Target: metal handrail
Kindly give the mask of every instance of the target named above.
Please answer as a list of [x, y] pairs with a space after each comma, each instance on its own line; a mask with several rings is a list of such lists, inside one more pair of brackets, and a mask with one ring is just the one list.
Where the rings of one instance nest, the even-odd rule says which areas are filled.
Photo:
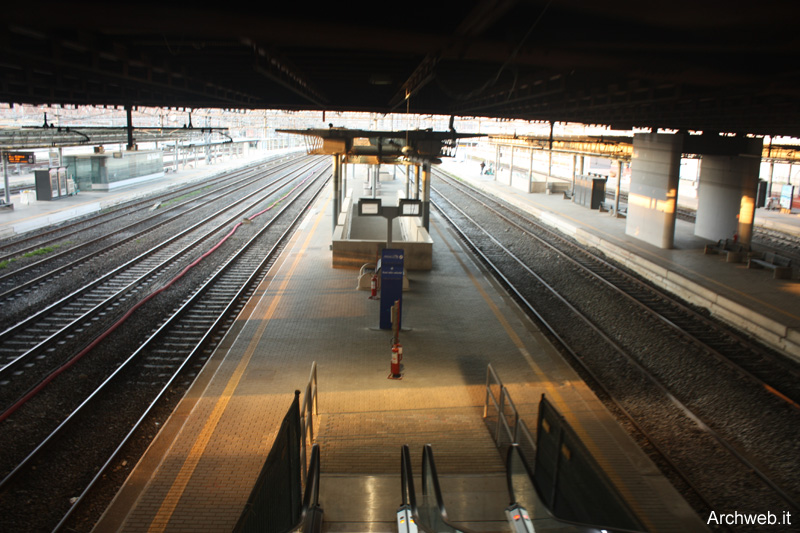
[[492, 366], [491, 363], [487, 365], [486, 386], [485, 384], [486, 391], [486, 395], [485, 400], [483, 417], [486, 418], [488, 415], [488, 405], [490, 397], [494, 400], [495, 405], [497, 405], [497, 401], [494, 397], [494, 395], [491, 390], [491, 385], [490, 380], [493, 380], [496, 385], [502, 390], [503, 385]]
[[[504, 385], [501, 391], [501, 398], [500, 407], [502, 415], [503, 426], [504, 426], [511, 442], [513, 443], [517, 442], [517, 434], [519, 426], [519, 414], [515, 405]], [[505, 413], [505, 406], [507, 405], [512, 409], [514, 423], [513, 424], [513, 432], [508, 421], [508, 418]], [[498, 436], [498, 442], [499, 440], [499, 434]]]
[[461, 526], [457, 528], [450, 523], [444, 504], [433, 454], [432, 447], [430, 444], [426, 444], [423, 449], [422, 468], [422, 482], [423, 498], [427, 495], [428, 485], [426, 481], [428, 478], [427, 474], [429, 470], [437, 509], [441, 519], [442, 524], [451, 530], [455, 533], [470, 533], [472, 531]]
[[301, 519], [303, 527], [303, 533], [317, 533], [322, 531], [323, 519], [323, 510], [319, 504], [320, 464], [320, 453], [318, 444], [313, 444], [311, 453], [309, 471], [305, 488], [302, 509]]
[[307, 443], [313, 445], [314, 439], [314, 422], [313, 417], [318, 414], [318, 400], [317, 363], [313, 362], [308, 382], [305, 391], [302, 405], [300, 411], [301, 443], [301, 448], [300, 453], [303, 472], [303, 479], [307, 478], [308, 473], [307, 452], [306, 454]]
[[401, 505], [409, 505], [413, 511], [416, 511], [416, 495], [414, 486], [413, 473], [411, 467], [410, 453], [408, 445], [402, 445], [401, 450], [401, 490], [402, 494]]
[[590, 530], [598, 530], [613, 531], [616, 533], [642, 533], [637, 530], [632, 530], [623, 528], [582, 523], [559, 517], [545, 504], [545, 500], [540, 494], [540, 490], [535, 481], [532, 468], [519, 448], [519, 444], [515, 443], [509, 447], [506, 457], [507, 485], [512, 506], [519, 503], [519, 499], [515, 493], [511, 475], [512, 469], [512, 456], [516, 453], [525, 473], [529, 479], [539, 501], [539, 503], [549, 516], [553, 520], [560, 523], [576, 526], [581, 529]]
[[398, 530], [401, 532], [415, 532], [430, 533], [428, 529], [425, 525], [419, 523], [419, 513], [416, 501], [416, 496], [409, 449], [408, 445], [402, 445], [401, 450], [401, 504], [398, 510]]
[[[490, 363], [487, 368], [485, 391], [485, 400], [483, 417], [488, 418], [490, 400], [498, 416], [498, 418], [493, 438], [498, 447], [500, 444], [500, 432], [502, 426], [504, 428], [511, 443], [517, 442], [517, 434], [519, 423], [519, 415], [515, 405], [511, 398], [509, 393]], [[505, 412], [507, 404], [511, 408], [514, 422], [512, 431], [512, 426], [509, 422]], [[499, 386], [499, 398], [495, 396], [491, 386]]]
[[536, 441], [524, 420], [518, 420], [517, 430], [515, 436], [514, 444], [524, 444], [520, 441], [524, 438], [528, 446], [535, 452], [537, 448], [537, 444]]

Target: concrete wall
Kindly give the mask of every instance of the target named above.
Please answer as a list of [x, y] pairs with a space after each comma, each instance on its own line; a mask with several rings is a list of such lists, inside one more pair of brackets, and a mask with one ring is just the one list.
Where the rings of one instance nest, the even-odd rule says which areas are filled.
[[[338, 268], [360, 269], [365, 263], [375, 263], [386, 243], [386, 239], [351, 239], [352, 217], [355, 216], [352, 207], [352, 190], [344, 200], [338, 223], [334, 231], [332, 241], [332, 267]], [[432, 238], [422, 225], [421, 217], [396, 217], [395, 222], [399, 231], [393, 231], [393, 248], [403, 249], [405, 253], [404, 266], [406, 270], [432, 270]], [[386, 219], [382, 217], [369, 217], [368, 223], [380, 226], [377, 232], [385, 235]]]

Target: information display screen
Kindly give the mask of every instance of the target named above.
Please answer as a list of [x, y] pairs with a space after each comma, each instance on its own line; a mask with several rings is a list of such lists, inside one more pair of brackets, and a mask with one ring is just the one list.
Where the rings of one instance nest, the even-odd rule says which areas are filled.
[[381, 212], [381, 199], [360, 199], [358, 205], [358, 212], [359, 216], [380, 216]]
[[34, 153], [12, 152], [7, 152], [6, 155], [8, 163], [13, 164], [34, 164]]

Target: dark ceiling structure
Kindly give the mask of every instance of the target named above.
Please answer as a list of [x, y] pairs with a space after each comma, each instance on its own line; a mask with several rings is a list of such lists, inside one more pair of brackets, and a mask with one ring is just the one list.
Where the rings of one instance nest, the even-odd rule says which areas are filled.
[[795, 0], [615, 0], [485, 0], [449, 2], [327, 2], [323, 4], [288, 2], [202, 5], [161, 2], [15, 2], [3, 8], [0, 62], [0, 101], [14, 103], [340, 111], [402, 112], [604, 124], [620, 129], [647, 127], [721, 132], [800, 136], [800, 3]]

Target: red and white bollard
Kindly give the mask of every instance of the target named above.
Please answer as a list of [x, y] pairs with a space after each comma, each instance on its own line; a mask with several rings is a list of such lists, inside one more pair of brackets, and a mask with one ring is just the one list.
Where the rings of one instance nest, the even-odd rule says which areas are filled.
[[371, 296], [368, 298], [375, 300], [380, 299], [377, 295], [377, 274], [373, 274], [372, 278], [371, 279]]
[[400, 363], [402, 360], [402, 355], [403, 351], [402, 347], [399, 343], [393, 345], [392, 349], [391, 366], [391, 372], [390, 379], [400, 379], [401, 377]]

